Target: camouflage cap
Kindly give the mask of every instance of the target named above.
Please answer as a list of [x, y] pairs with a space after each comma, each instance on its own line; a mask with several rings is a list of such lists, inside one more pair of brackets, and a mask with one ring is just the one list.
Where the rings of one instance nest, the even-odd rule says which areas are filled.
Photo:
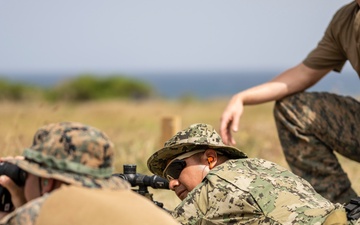
[[159, 176], [163, 177], [163, 171], [169, 161], [173, 159], [182, 154], [195, 150], [202, 148], [210, 148], [215, 150], [225, 155], [230, 158], [234, 159], [239, 158], [247, 158], [246, 154], [234, 147], [230, 146], [224, 144], [220, 136], [211, 125], [200, 123], [194, 124], [187, 128], [179, 132], [166, 142], [165, 141], [164, 147], [156, 152], [148, 159], [147, 164], [148, 167], [151, 172]]
[[13, 159], [5, 160], [16, 165], [22, 169], [28, 172], [41, 177], [57, 179], [70, 184], [74, 184], [79, 186], [118, 189], [129, 188], [128, 184], [120, 178], [112, 176], [114, 154], [113, 145], [105, 133], [93, 127], [75, 122], [63, 122], [46, 125], [38, 129], [34, 136], [32, 147], [24, 149], [23, 153], [24, 159]]

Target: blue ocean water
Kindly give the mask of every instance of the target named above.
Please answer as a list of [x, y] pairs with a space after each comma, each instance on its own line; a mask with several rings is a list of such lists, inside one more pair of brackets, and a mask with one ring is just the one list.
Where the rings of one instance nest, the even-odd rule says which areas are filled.
[[[276, 71], [268, 72], [258, 71], [244, 72], [231, 72], [189, 73], [148, 73], [129, 75], [127, 76], [149, 83], [157, 92], [161, 96], [165, 98], [177, 98], [185, 96], [192, 96], [197, 98], [204, 99], [223, 97], [228, 97], [240, 91], [262, 83], [268, 81], [278, 74]], [[324, 91], [356, 97], [360, 96], [359, 84], [360, 80], [356, 73], [336, 73], [332, 72], [311, 88], [308, 91]], [[74, 76], [65, 76], [60, 74], [24, 75], [18, 75], [0, 76], [14, 81], [46, 87], [51, 87], [64, 80]]]
[[[169, 98], [177, 98], [186, 95], [195, 96], [201, 98], [228, 97], [238, 92], [271, 80], [278, 73], [270, 72], [240, 72], [236, 73], [220, 73], [198, 74], [177, 74], [140, 76], [141, 79], [146, 81], [154, 86], [159, 92], [162, 95]], [[348, 95], [356, 97], [360, 95], [360, 90], [359, 86], [360, 82], [359, 78], [356, 73], [343, 74], [331, 73], [308, 90], [311, 91], [325, 91], [344, 95]]]

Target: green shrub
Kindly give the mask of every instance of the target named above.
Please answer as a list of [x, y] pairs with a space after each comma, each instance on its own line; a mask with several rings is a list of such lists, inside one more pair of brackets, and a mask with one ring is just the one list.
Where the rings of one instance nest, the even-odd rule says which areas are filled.
[[8, 81], [4, 79], [0, 79], [0, 100], [16, 101], [20, 101], [33, 99], [38, 97], [40, 91], [38, 88], [31, 86], [23, 84]]
[[153, 88], [149, 85], [140, 81], [133, 79], [128, 78], [121, 76], [98, 77], [91, 75], [82, 75], [64, 82], [58, 85], [51, 90], [48, 90], [47, 95], [47, 99], [55, 101], [57, 100], [80, 101], [96, 100], [117, 98], [121, 98], [142, 99], [151, 97], [154, 93]]

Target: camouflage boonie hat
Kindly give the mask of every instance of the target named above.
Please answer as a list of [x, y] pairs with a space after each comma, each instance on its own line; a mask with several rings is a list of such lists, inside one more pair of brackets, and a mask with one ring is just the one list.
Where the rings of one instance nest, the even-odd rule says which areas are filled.
[[202, 148], [206, 149], [209, 148], [213, 149], [225, 155], [230, 158], [234, 159], [239, 158], [247, 158], [246, 154], [234, 147], [226, 145], [223, 143], [221, 138], [212, 126], [207, 124], [197, 123], [199, 124], [194, 124], [184, 130], [179, 132], [166, 142], [165, 141], [164, 147], [156, 152], [148, 159], [147, 164], [148, 167], [151, 172], [159, 176], [163, 177], [163, 172], [168, 162], [178, 156], [188, 152]]
[[71, 184], [81, 186], [98, 188], [123, 189], [129, 188], [128, 183], [120, 178], [112, 176], [113, 168], [112, 167], [114, 156], [113, 144], [103, 132], [93, 127], [74, 122], [63, 122], [46, 125], [38, 129], [34, 136], [32, 147], [24, 149], [23, 153], [24, 159], [8, 159], [7, 161], [16, 165], [22, 169], [30, 173], [40, 177], [56, 179]]

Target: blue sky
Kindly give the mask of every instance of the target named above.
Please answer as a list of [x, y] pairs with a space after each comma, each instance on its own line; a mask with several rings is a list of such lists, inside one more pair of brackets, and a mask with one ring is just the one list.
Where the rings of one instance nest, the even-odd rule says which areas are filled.
[[[72, 0], [50, 1], [46, 0], [24, 1], [0, 0], [0, 74], [35, 73], [49, 74], [54, 73], [80, 73], [84, 72], [101, 73], [140, 73], [170, 71], [230, 71], [253, 70], [284, 70], [299, 63], [318, 42], [334, 13], [343, 5], [352, 1], [346, 0], [292, 0], [245, 1], [241, 0], [183, 0], [179, 1], [163, 0], [108, 0], [104, 1], [80, 0], [76, 1]], [[348, 63], [344, 71], [351, 69]]]

